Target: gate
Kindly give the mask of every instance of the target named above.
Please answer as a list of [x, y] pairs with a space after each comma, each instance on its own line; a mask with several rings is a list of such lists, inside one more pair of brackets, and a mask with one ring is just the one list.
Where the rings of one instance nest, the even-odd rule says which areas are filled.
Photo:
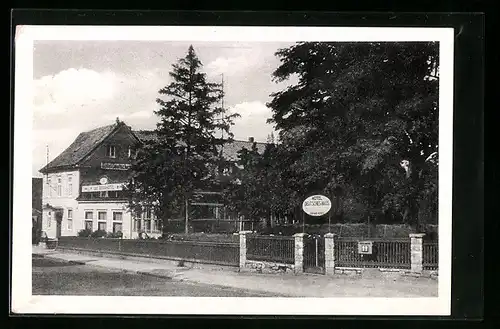
[[304, 238], [304, 272], [321, 274], [325, 274], [325, 241], [324, 237], [317, 235], [305, 235]]

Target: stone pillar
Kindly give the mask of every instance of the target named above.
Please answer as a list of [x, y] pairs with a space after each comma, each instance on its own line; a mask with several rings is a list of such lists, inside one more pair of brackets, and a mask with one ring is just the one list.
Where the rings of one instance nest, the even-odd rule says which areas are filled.
[[303, 263], [304, 245], [304, 237], [306, 233], [296, 233], [295, 235], [294, 233], [295, 243], [295, 256], [294, 269], [294, 273], [303, 273], [304, 261]]
[[335, 273], [335, 269], [334, 248], [334, 234], [332, 233], [328, 233], [324, 235], [325, 241], [325, 274], [328, 275], [332, 275]]
[[239, 234], [240, 245], [239, 252], [239, 267], [241, 271], [246, 265], [246, 256], [247, 250], [246, 239], [246, 235], [252, 233], [251, 231], [240, 231]]
[[422, 273], [423, 269], [423, 246], [422, 248], [423, 240], [423, 236], [426, 234], [421, 233], [417, 233], [415, 234], [410, 234], [411, 250], [411, 272], [418, 273]]

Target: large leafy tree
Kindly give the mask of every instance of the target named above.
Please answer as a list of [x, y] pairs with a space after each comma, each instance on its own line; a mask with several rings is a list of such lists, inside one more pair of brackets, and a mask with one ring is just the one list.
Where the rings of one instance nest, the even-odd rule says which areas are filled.
[[278, 82], [297, 75], [299, 82], [278, 93], [273, 94], [273, 99], [268, 105], [274, 110], [271, 120], [280, 131], [282, 175], [290, 188], [296, 191], [299, 199], [310, 191], [320, 190], [346, 198], [355, 197], [367, 207], [369, 217], [391, 219], [416, 225], [419, 221], [422, 205], [426, 204], [426, 209], [436, 208], [437, 197], [438, 97], [438, 45], [434, 43], [333, 43], [305, 42], [277, 51], [281, 64], [274, 73], [274, 77]]
[[[173, 82], [159, 90], [160, 97], [156, 101], [160, 108], [155, 112], [159, 119], [156, 130], [157, 139], [147, 142], [139, 151], [133, 168], [133, 178], [129, 184], [130, 198], [130, 208], [140, 209], [145, 203], [154, 206], [156, 212], [164, 218], [168, 218], [184, 209], [185, 229], [187, 234], [189, 225], [189, 201], [197, 190], [212, 189], [216, 183], [216, 170], [221, 164], [220, 147], [232, 139], [230, 127], [236, 114], [227, 114], [225, 109], [219, 105], [223, 94], [221, 84], [208, 82], [205, 73], [201, 72], [202, 64], [195, 52], [194, 48], [190, 46], [186, 56], [173, 65], [173, 70], [169, 73]], [[221, 131], [225, 132], [226, 138], [216, 137]]]

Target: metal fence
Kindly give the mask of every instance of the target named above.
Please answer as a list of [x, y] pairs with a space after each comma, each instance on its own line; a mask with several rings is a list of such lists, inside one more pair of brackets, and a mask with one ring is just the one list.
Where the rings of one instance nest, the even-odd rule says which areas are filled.
[[377, 268], [386, 268], [407, 269], [411, 269], [411, 256], [410, 239], [372, 239], [372, 254], [360, 254], [358, 251], [358, 243], [361, 239], [351, 238], [339, 238], [335, 240], [334, 252], [335, 260], [335, 266], [340, 267], [354, 267]]
[[239, 266], [239, 244], [235, 243], [221, 243], [190, 241], [173, 241], [151, 240], [126, 239], [90, 238], [72, 237], [70, 238], [63, 238], [59, 240], [59, 247], [66, 248], [74, 248], [95, 251], [99, 251], [118, 252], [124, 254], [152, 257], [171, 258], [204, 263], [234, 266]]
[[438, 242], [428, 242], [424, 241], [423, 244], [422, 256], [423, 258], [423, 269], [426, 270], [437, 270], [438, 268]]
[[94, 250], [105, 251], [119, 251], [120, 247], [120, 243], [121, 239], [115, 238], [101, 238], [79, 237], [60, 237], [58, 240], [58, 247], [74, 248]]
[[294, 237], [274, 236], [265, 236], [249, 234], [247, 237], [247, 254], [246, 256], [248, 260], [267, 261], [290, 264], [294, 264], [295, 260], [295, 242]]
[[295, 264], [295, 241], [294, 237], [284, 236], [273, 236], [248, 234], [247, 237], [247, 260], [257, 260], [289, 264]]

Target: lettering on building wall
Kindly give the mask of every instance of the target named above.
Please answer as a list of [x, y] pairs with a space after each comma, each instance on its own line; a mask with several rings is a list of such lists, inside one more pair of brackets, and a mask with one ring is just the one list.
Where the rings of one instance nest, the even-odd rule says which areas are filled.
[[129, 170], [131, 166], [131, 164], [123, 163], [110, 163], [102, 162], [101, 165], [101, 169], [116, 170]]
[[116, 184], [94, 185], [90, 185], [82, 186], [82, 192], [91, 192], [110, 191], [119, 191], [123, 190], [124, 183], [118, 183]]

